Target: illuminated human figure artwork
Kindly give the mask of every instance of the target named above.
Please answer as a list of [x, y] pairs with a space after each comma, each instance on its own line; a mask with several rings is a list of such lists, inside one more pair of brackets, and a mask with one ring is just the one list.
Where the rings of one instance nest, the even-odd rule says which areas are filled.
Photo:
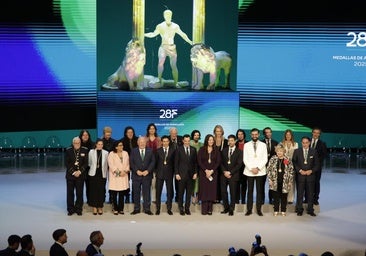
[[225, 80], [224, 88], [229, 89], [229, 83], [230, 71], [232, 64], [232, 59], [229, 53], [222, 51], [215, 52], [212, 48], [204, 44], [195, 44], [191, 49], [191, 53], [190, 57], [192, 65], [195, 69], [194, 68], [194, 72], [196, 72], [195, 81], [192, 82], [192, 89], [196, 90], [205, 89], [202, 81], [204, 73], [208, 73], [210, 77], [210, 82], [206, 89], [209, 90], [215, 90], [215, 87], [219, 85], [220, 76], [221, 70], [224, 70]]
[[170, 65], [172, 70], [172, 74], [175, 86], [179, 88], [178, 80], [177, 53], [176, 46], [174, 42], [175, 33], [181, 36], [183, 40], [192, 45], [192, 41], [188, 37], [180, 28], [180, 26], [172, 21], [172, 14], [173, 14], [171, 10], [165, 10], [163, 13], [164, 21], [158, 24], [153, 32], [145, 33], [145, 37], [151, 38], [155, 37], [160, 34], [161, 38], [161, 44], [158, 51], [158, 56], [159, 60], [158, 67], [158, 78], [162, 86], [163, 84], [163, 80], [162, 76], [164, 69], [164, 65], [167, 55], [170, 60]]

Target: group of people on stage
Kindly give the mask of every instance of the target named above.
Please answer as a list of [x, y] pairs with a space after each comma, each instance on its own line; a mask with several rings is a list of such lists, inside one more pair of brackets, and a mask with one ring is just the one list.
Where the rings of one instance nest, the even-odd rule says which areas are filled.
[[71, 147], [66, 150], [67, 209], [69, 215], [77, 214], [82, 216], [83, 202], [83, 188], [85, 182], [87, 202], [94, 215], [103, 214], [103, 206], [106, 199], [106, 185], [109, 192], [109, 200], [112, 204], [113, 215], [124, 214], [124, 202], [130, 203], [130, 197], [134, 205], [133, 215], [141, 212], [141, 199], [144, 214], [153, 215], [150, 207], [152, 202], [156, 203], [156, 215], [160, 215], [162, 191], [165, 183], [167, 196], [166, 201], [167, 213], [173, 216], [172, 207], [173, 200], [178, 203], [180, 215], [190, 215], [190, 204], [201, 203], [201, 215], [212, 215], [214, 203], [222, 203], [224, 210], [220, 213], [232, 216], [238, 203], [246, 204], [246, 217], [253, 213], [254, 186], [256, 187], [255, 206], [257, 215], [263, 216], [262, 207], [265, 201], [265, 188], [268, 181], [268, 202], [273, 204], [275, 216], [280, 215], [285, 216], [288, 203], [294, 203], [296, 194], [296, 213], [300, 216], [304, 213], [303, 202], [307, 203], [307, 214], [315, 216], [313, 205], [319, 204], [320, 181], [323, 161], [327, 153], [326, 143], [320, 140], [321, 130], [317, 128], [312, 129], [312, 138], [305, 136], [301, 138], [301, 147], [295, 142], [293, 132], [289, 129], [284, 132], [283, 139], [279, 142], [272, 138], [272, 130], [269, 126], [263, 129], [264, 138], [260, 140], [260, 130], [256, 128], [251, 129], [250, 134], [251, 139], [247, 142], [245, 132], [242, 128], [224, 138], [224, 128], [220, 125], [215, 126], [212, 134], [207, 134], [202, 144], [200, 130], [193, 130], [191, 134], [179, 135], [177, 128], [172, 127], [167, 135], [159, 136], [155, 124], [149, 123], [146, 129], [146, 135], [137, 137], [133, 127], [126, 126], [122, 140], [112, 139], [112, 128], [104, 127], [102, 138], [97, 139], [95, 143], [91, 140], [90, 133], [86, 130], [81, 131], [78, 137], [73, 138]]

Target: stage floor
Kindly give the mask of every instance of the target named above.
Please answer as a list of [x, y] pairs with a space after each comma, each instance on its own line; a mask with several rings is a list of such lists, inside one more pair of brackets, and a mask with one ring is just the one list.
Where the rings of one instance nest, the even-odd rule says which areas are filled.
[[262, 242], [267, 248], [270, 255], [298, 255], [301, 251], [313, 255], [319, 255], [327, 249], [339, 255], [364, 255], [366, 247], [366, 206], [365, 193], [366, 175], [362, 175], [363, 171], [351, 170], [343, 172], [325, 169], [321, 181], [322, 187], [318, 217], [312, 217], [306, 214], [300, 217], [296, 215], [291, 207], [286, 217], [272, 215], [272, 206], [264, 205], [264, 216], [260, 217], [256, 215], [244, 216], [244, 206], [238, 206], [234, 216], [230, 217], [219, 213], [222, 205], [215, 205], [216, 212], [211, 216], [203, 216], [197, 211], [190, 216], [180, 216], [176, 211], [172, 217], [163, 212], [158, 216], [149, 216], [143, 213], [133, 216], [128, 213], [132, 206], [126, 206], [124, 215], [115, 216], [110, 211], [110, 205], [106, 205], [104, 214], [95, 216], [91, 214], [90, 209], [86, 206], [83, 216], [74, 215], [70, 217], [66, 215], [66, 199], [64, 171], [58, 167], [47, 171], [24, 166], [24, 168], [10, 169], [1, 172], [0, 179], [0, 204], [1, 208], [0, 219], [0, 248], [5, 248], [9, 234], [31, 234], [35, 242], [38, 256], [47, 255], [49, 248], [53, 242], [51, 234], [56, 228], [66, 228], [69, 239], [65, 246], [71, 256], [78, 250], [87, 247], [89, 234], [94, 230], [101, 230], [105, 238], [103, 250], [107, 256], [134, 254], [137, 243], [142, 242], [142, 252], [146, 255], [172, 255], [176, 253], [183, 255], [228, 255], [228, 247], [243, 248], [249, 251], [255, 235], [259, 233], [262, 237]]

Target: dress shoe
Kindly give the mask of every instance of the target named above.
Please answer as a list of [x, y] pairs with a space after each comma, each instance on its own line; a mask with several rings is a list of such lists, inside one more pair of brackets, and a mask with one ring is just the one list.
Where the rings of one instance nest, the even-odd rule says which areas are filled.
[[276, 210], [273, 214], [273, 216], [277, 216], [278, 214], [278, 212]]
[[114, 216], [115, 215], [118, 215], [118, 211], [113, 211]]
[[186, 213], [182, 210], [180, 210], [180, 215], [184, 216], [185, 214]]
[[263, 216], [263, 214], [261, 210], [257, 211], [258, 216]]
[[68, 212], [68, 214], [66, 215], [70, 216], [74, 214], [74, 212]]
[[291, 201], [287, 203], [290, 204], [290, 205], [294, 203]]
[[221, 211], [221, 214], [225, 214], [229, 212], [229, 210], [227, 209], [223, 209], [225, 210]]
[[297, 212], [297, 216], [302, 216], [303, 214], [303, 212], [299, 211]]
[[169, 210], [167, 212], [169, 215], [173, 215], [173, 212], [170, 210]]
[[228, 215], [231, 216], [235, 215], [234, 214], [232, 210], [230, 210]]
[[211, 215], [212, 215], [212, 212], [209, 212], [206, 214]]
[[156, 210], [155, 215], [160, 215], [160, 210]]
[[248, 216], [252, 214], [252, 211], [247, 211], [245, 214], [245, 216]]
[[185, 210], [185, 214], [187, 215], [191, 215], [191, 214], [190, 210]]
[[149, 215], [153, 215], [153, 214], [150, 210], [146, 210], [148, 211], [145, 211], [145, 214]]
[[286, 216], [286, 212], [281, 212], [282, 217], [283, 216]]
[[79, 216], [82, 216], [82, 212], [77, 212], [78, 217]]
[[138, 210], [133, 210], [135, 211], [131, 212], [131, 215], [135, 215], [140, 213], [140, 211]]
[[124, 215], [124, 212], [122, 211], [117, 212], [122, 215]]
[[309, 215], [315, 217], [317, 215], [313, 212], [308, 212]]

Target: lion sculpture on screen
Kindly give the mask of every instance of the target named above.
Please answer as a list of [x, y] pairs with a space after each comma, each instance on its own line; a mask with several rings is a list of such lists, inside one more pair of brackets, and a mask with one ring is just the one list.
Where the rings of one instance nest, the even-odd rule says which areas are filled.
[[142, 90], [144, 66], [146, 61], [146, 56], [145, 49], [138, 39], [133, 39], [128, 42], [125, 51], [125, 56], [122, 62], [117, 71], [110, 75], [107, 82], [107, 86], [112, 88], [117, 87], [122, 90]]
[[204, 44], [195, 44], [191, 49], [190, 59], [193, 67], [194, 77], [192, 84], [192, 89], [199, 90], [204, 88], [203, 81], [203, 77], [205, 73], [209, 74], [210, 80], [209, 84], [206, 89], [209, 90], [215, 90], [215, 87], [219, 85], [220, 79], [220, 75], [222, 70], [224, 71], [225, 79], [225, 83], [223, 88], [229, 89], [230, 73], [232, 63], [232, 59], [229, 53], [222, 51], [215, 52], [212, 48]]

